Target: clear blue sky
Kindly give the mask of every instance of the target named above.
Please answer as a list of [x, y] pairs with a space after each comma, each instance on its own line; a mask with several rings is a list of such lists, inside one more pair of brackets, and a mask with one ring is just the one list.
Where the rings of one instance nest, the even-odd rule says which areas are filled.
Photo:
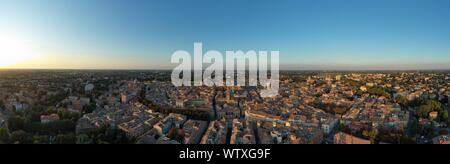
[[70, 68], [171, 68], [170, 59], [173, 52], [180, 49], [192, 51], [194, 42], [203, 42], [205, 50], [215, 49], [223, 52], [227, 50], [279, 50], [282, 68], [291, 69], [443, 69], [450, 69], [450, 0], [445, 0], [0, 0], [0, 33], [14, 33], [25, 39], [33, 41], [42, 57], [35, 62], [31, 61], [23, 67], [42, 67], [57, 68], [66, 66]]

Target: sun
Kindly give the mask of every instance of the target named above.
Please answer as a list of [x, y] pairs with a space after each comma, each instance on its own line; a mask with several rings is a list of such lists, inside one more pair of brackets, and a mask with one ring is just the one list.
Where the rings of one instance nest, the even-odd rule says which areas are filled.
[[18, 39], [19, 38], [4, 35], [0, 35], [0, 68], [5, 68], [9, 66], [23, 62], [32, 58], [33, 56], [31, 44], [31, 41], [24, 40]]

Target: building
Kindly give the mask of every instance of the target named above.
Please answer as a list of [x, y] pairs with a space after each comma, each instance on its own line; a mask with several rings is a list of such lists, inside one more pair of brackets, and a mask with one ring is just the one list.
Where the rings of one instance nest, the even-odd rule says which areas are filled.
[[56, 121], [60, 120], [60, 117], [56, 114], [53, 114], [49, 115], [42, 115], [40, 116], [41, 122], [42, 123], [47, 123]]
[[120, 97], [121, 103], [124, 104], [128, 102], [129, 101], [128, 96], [127, 94], [123, 93], [122, 93]]
[[339, 120], [336, 118], [330, 118], [326, 119], [322, 119], [321, 122], [323, 132], [325, 135], [329, 135], [335, 128], [338, 124]]
[[336, 75], [335, 79], [337, 80], [335, 81], [340, 81], [342, 77], [341, 75]]
[[80, 101], [82, 106], [90, 104], [91, 101], [90, 98], [86, 97], [80, 97]]
[[139, 119], [134, 119], [128, 122], [123, 123], [118, 126], [118, 128], [125, 132], [128, 136], [135, 137], [139, 137], [143, 135], [147, 132], [152, 129], [152, 126], [158, 122], [159, 122], [159, 118], [151, 116], [150, 117], [150, 118], [144, 121]]
[[368, 90], [366, 86], [362, 86], [361, 85], [360, 90], [366, 92]]
[[348, 134], [341, 132], [339, 132], [335, 134], [334, 139], [334, 144], [370, 144], [372, 143], [368, 140], [362, 139]]
[[90, 118], [84, 117], [83, 117], [79, 119], [76, 126], [76, 134], [79, 134], [88, 133], [94, 130], [95, 130], [96, 126], [88, 119]]
[[0, 128], [3, 128], [5, 125], [5, 120], [1, 119], [0, 120]]
[[208, 128], [203, 137], [200, 143], [201, 144], [226, 144], [226, 138], [227, 132], [226, 123], [222, 121], [211, 121]]
[[184, 143], [185, 144], [198, 144], [202, 138], [203, 135], [207, 127], [207, 123], [206, 121], [188, 120], [183, 126], [183, 130], [185, 134]]
[[21, 112], [22, 111], [28, 110], [30, 106], [30, 105], [23, 103], [16, 103], [12, 106], [14, 106], [15, 111]]
[[94, 85], [92, 84], [87, 84], [84, 89], [85, 93], [87, 94], [92, 93], [93, 89], [94, 89]]
[[257, 129], [257, 135], [260, 144], [319, 144], [323, 143], [323, 132], [320, 128], [308, 126], [300, 125], [285, 126], [280, 124], [276, 125], [272, 122], [263, 121], [256, 123]]
[[77, 113], [81, 113], [83, 106], [83, 105], [80, 100], [74, 100], [76, 101], [72, 101], [72, 108], [69, 108], [69, 111], [72, 112]]
[[232, 129], [231, 133], [230, 144], [256, 144], [256, 138], [251, 127], [250, 126], [249, 122], [242, 122], [237, 119], [234, 119], [232, 125]]
[[[2, 113], [0, 113], [0, 128], [3, 128], [6, 124], [6, 122], [4, 118], [3, 117]], [[1, 110], [1, 109], [0, 108], [0, 110]]]
[[128, 93], [130, 94], [125, 93], [121, 93], [120, 100], [121, 98], [121, 103], [124, 104], [128, 103], [130, 101], [134, 98], [136, 97], [136, 93]]
[[177, 99], [176, 102], [176, 107], [179, 108], [184, 108], [184, 100], [182, 99]]
[[433, 144], [450, 144], [450, 135], [443, 135], [436, 137], [432, 139]]
[[186, 121], [186, 116], [180, 114], [170, 113], [169, 116], [165, 117], [165, 118], [154, 125], [153, 124], [153, 128], [157, 131], [160, 136], [165, 136], [172, 127], [181, 128], [181, 127]]
[[438, 112], [436, 111], [431, 112], [429, 114], [429, 118], [432, 120], [436, 119], [438, 116]]
[[165, 137], [160, 137], [156, 142], [156, 144], [180, 144], [180, 143], [176, 141], [164, 136]]

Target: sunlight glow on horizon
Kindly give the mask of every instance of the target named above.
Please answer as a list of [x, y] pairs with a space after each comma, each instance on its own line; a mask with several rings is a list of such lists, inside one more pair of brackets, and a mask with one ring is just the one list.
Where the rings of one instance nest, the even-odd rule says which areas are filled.
[[15, 35], [7, 34], [0, 34], [0, 68], [7, 68], [12, 65], [31, 60], [37, 55], [33, 50], [32, 41], [19, 38]]

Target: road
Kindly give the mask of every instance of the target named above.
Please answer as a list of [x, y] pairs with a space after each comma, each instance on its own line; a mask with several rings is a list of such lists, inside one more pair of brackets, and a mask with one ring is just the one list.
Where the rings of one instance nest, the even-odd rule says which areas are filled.
[[412, 127], [415, 116], [413, 109], [410, 108], [407, 110], [409, 114], [409, 119], [407, 129], [406, 135], [409, 137], [413, 137], [414, 133], [413, 132], [413, 127]]

